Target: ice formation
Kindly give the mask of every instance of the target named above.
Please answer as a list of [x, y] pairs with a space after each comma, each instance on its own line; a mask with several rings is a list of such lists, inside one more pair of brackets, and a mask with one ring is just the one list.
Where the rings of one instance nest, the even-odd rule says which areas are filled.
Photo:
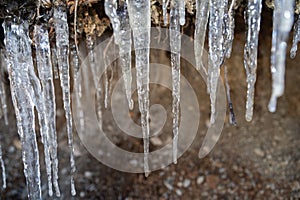
[[[18, 132], [22, 147], [22, 157], [29, 199], [41, 199], [41, 189], [39, 155], [36, 137], [35, 122], [35, 108], [40, 128], [41, 139], [44, 146], [45, 161], [49, 193], [51, 197], [55, 191], [56, 196], [61, 196], [58, 184], [58, 166], [56, 124], [55, 120], [56, 108], [53, 78], [60, 79], [70, 153], [71, 173], [71, 194], [76, 195], [74, 180], [75, 164], [73, 142], [70, 80], [74, 79], [74, 89], [77, 96], [76, 115], [80, 122], [80, 127], [83, 131], [85, 126], [83, 109], [85, 105], [81, 100], [81, 90], [80, 63], [76, 33], [74, 41], [69, 41], [70, 36], [66, 5], [61, 4], [62, 1], [54, 1], [52, 14], [55, 33], [55, 43], [49, 40], [48, 25], [40, 21], [34, 25], [33, 34], [29, 32], [29, 21], [19, 18], [6, 18], [3, 24], [5, 32], [5, 48], [1, 50], [1, 70], [7, 70], [9, 75], [11, 95], [16, 116]], [[150, 1], [144, 0], [129, 0], [125, 1], [105, 0], [104, 5], [105, 11], [111, 22], [113, 30], [114, 40], [118, 47], [120, 66], [124, 83], [125, 93], [129, 108], [133, 109], [133, 101], [131, 95], [132, 74], [131, 69], [132, 58], [131, 54], [133, 42], [135, 53], [135, 61], [139, 110], [141, 114], [141, 122], [144, 150], [144, 170], [147, 177], [149, 173], [149, 77], [151, 10]], [[225, 59], [231, 57], [235, 23], [234, 18], [237, 0], [202, 0], [196, 2], [196, 8], [194, 40], [194, 51], [197, 69], [208, 76], [207, 85], [211, 103], [211, 123], [214, 123], [217, 114], [215, 108], [220, 71]], [[180, 62], [181, 40], [180, 26], [185, 24], [185, 0], [162, 0], [161, 5], [162, 24], [169, 27], [172, 75], [172, 82], [173, 144], [173, 163], [177, 162], [177, 148], [180, 113]], [[276, 110], [277, 99], [284, 93], [285, 60], [288, 36], [294, 21], [294, 0], [275, 0], [273, 22], [271, 68], [272, 76], [272, 95], [268, 106], [271, 113]], [[251, 121], [253, 114], [257, 61], [258, 41], [259, 35], [262, 4], [262, 0], [249, 0], [245, 12], [245, 20], [247, 28], [244, 52], [244, 63], [247, 79], [246, 120]], [[108, 78], [108, 74], [105, 70], [105, 87], [102, 91], [101, 80], [96, 76], [99, 70], [96, 65], [95, 45], [96, 35], [86, 35], [86, 45], [89, 56], [89, 66], [93, 75], [92, 80], [96, 88], [96, 112], [102, 127], [102, 97], [106, 108], [108, 106], [112, 75]], [[0, 87], [0, 112], [4, 119], [5, 124], [8, 124], [8, 100], [5, 85], [1, 80]], [[293, 59], [296, 55], [297, 45], [300, 40], [300, 19], [297, 14], [294, 30], [293, 44], [290, 54]], [[230, 123], [236, 124], [230, 93], [226, 65], [225, 70], [225, 82], [229, 107]], [[205, 66], [203, 60], [205, 39], [208, 26], [208, 45], [209, 51], [208, 66]], [[0, 147], [0, 164], [2, 169], [3, 189], [6, 185], [5, 170]], [[77, 7], [82, 1], [75, 0], [75, 19], [77, 16]], [[77, 18], [72, 26], [77, 34]], [[40, 9], [38, 9], [38, 17], [42, 17]], [[72, 66], [73, 78], [69, 73]], [[42, 0], [36, 5], [40, 8]]]
[[209, 21], [209, 32], [208, 36], [209, 46], [209, 55], [208, 74], [207, 87], [210, 95], [211, 105], [211, 121], [212, 125], [215, 121], [216, 110], [215, 110], [217, 87], [220, 74], [220, 68], [224, 60], [224, 40], [225, 40], [223, 32], [224, 26], [224, 19], [226, 3], [226, 0], [210, 0], [209, 5], [210, 14]]
[[244, 66], [246, 71], [247, 87], [246, 113], [245, 117], [247, 121], [251, 121], [253, 114], [254, 96], [254, 92], [256, 80], [257, 61], [258, 41], [260, 28], [260, 24], [262, 4], [262, 0], [249, 0], [248, 3], [247, 8], [245, 12], [245, 17], [247, 26], [246, 41], [244, 49]]
[[[7, 67], [9, 75], [12, 98], [17, 120], [17, 125], [22, 147], [22, 158], [24, 166], [24, 173], [26, 180], [29, 199], [41, 199], [41, 188], [40, 173], [39, 154], [36, 137], [35, 126], [35, 117], [34, 108], [35, 106], [39, 107], [38, 100], [36, 95], [41, 93], [34, 90], [39, 90], [39, 83], [34, 71], [31, 50], [31, 43], [29, 36], [28, 23], [25, 21], [19, 24], [11, 21], [5, 21], [4, 25], [5, 33], [5, 44], [7, 56]], [[43, 113], [38, 112], [38, 115], [42, 115]]]
[[209, 0], [203, 0], [201, 1], [196, 1], [196, 20], [195, 24], [194, 43], [194, 49], [196, 65], [197, 70], [198, 70], [202, 69], [207, 75], [207, 71], [203, 63], [202, 64], [202, 59], [204, 47], [205, 37], [206, 33], [206, 29], [208, 21], [209, 13]]
[[270, 112], [276, 112], [277, 98], [283, 95], [284, 91], [285, 66], [286, 51], [287, 45], [287, 40], [294, 21], [294, 1], [292, 0], [282, 1], [284, 0], [275, 0], [275, 4], [273, 16], [273, 25], [272, 40], [271, 59], [272, 85], [272, 93], [268, 107]]
[[180, 61], [181, 39], [180, 26], [183, 22], [182, 16], [183, 18], [182, 4], [181, 0], [171, 0], [170, 21], [170, 37], [169, 35], [170, 41], [171, 58], [172, 74], [172, 94], [173, 100], [172, 104], [173, 122], [173, 161], [176, 165], [177, 161], [177, 146], [179, 134], [179, 118], [180, 118], [179, 114], [180, 96]]
[[67, 124], [68, 144], [70, 149], [71, 176], [71, 190], [72, 196], [76, 194], [74, 179], [74, 174], [76, 170], [75, 163], [74, 155], [73, 140], [72, 119], [70, 98], [71, 92], [70, 88], [69, 55], [69, 31], [67, 19], [67, 14], [66, 9], [62, 6], [57, 6], [54, 10], [54, 15], [53, 13], [55, 23], [54, 24], [56, 36], [56, 42], [57, 60], [62, 91], [63, 101], [65, 113]]
[[135, 50], [136, 60], [136, 76], [137, 82], [138, 100], [139, 108], [141, 115], [141, 123], [143, 135], [144, 145], [144, 169], [146, 177], [150, 173], [149, 168], [148, 160], [149, 148], [149, 85], [149, 76], [150, 36], [151, 19], [150, 16], [150, 1], [144, 0], [128, 0], [128, 9], [130, 25], [133, 33], [133, 38]]
[[36, 25], [34, 28], [34, 33], [36, 52], [36, 58], [38, 73], [41, 82], [42, 88], [42, 92], [44, 111], [44, 118], [47, 128], [43, 138], [44, 142], [44, 146], [46, 143], [45, 157], [47, 157], [47, 168], [49, 191], [49, 195], [52, 196], [52, 178], [53, 180], [53, 185], [56, 192], [56, 196], [60, 196], [60, 192], [58, 184], [58, 169], [57, 146], [56, 121], [56, 116], [55, 93], [54, 88], [52, 67], [50, 46], [48, 32], [47, 28], [41, 25]]

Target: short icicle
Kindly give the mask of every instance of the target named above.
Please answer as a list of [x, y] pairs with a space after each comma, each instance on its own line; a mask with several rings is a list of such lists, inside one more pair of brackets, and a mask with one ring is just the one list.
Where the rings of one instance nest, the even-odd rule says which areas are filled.
[[61, 88], [62, 86], [63, 101], [66, 119], [67, 125], [68, 143], [70, 150], [70, 154], [71, 176], [71, 193], [73, 196], [76, 195], [76, 192], [74, 180], [74, 174], [76, 170], [75, 164], [74, 153], [73, 141], [72, 122], [72, 118], [70, 102], [70, 84], [69, 61], [69, 31], [67, 19], [67, 15], [65, 5], [59, 5], [54, 7], [54, 19], [55, 23], [54, 24], [56, 36], [56, 45], [58, 65], [60, 78]]
[[208, 21], [209, 11], [209, 0], [204, 0], [200, 1], [196, 1], [196, 20], [195, 24], [194, 43], [194, 49], [196, 64], [196, 69], [198, 70], [202, 69], [205, 74], [207, 74], [207, 70], [203, 64], [202, 59], [203, 54], [206, 31]]
[[270, 112], [276, 112], [277, 98], [283, 95], [284, 92], [285, 64], [287, 40], [294, 21], [294, 0], [288, 0], [286, 1], [282, 0], [275, 0], [275, 6], [273, 16], [273, 27], [272, 38], [271, 61], [272, 83], [272, 94], [269, 103], [268, 108]]
[[128, 0], [128, 10], [131, 28], [133, 32], [134, 45], [135, 49], [136, 63], [136, 70], [137, 84], [138, 98], [139, 108], [141, 115], [141, 122], [144, 144], [144, 168], [145, 176], [148, 176], [150, 172], [149, 169], [148, 156], [149, 158], [149, 94], [149, 73], [150, 39], [151, 24], [150, 11], [150, 1], [146, 0]]
[[245, 12], [245, 17], [247, 28], [246, 37], [246, 41], [244, 49], [244, 65], [246, 73], [247, 83], [247, 93], [246, 108], [246, 112], [245, 117], [247, 121], [251, 121], [253, 116], [254, 97], [255, 89], [257, 65], [257, 61], [258, 43], [260, 27], [261, 15], [262, 4], [262, 0], [249, 0], [247, 8]]

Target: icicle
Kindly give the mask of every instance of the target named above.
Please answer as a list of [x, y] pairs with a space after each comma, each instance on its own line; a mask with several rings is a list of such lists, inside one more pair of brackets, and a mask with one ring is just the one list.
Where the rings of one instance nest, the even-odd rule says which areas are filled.
[[277, 98], [283, 95], [284, 89], [285, 65], [286, 48], [287, 44], [286, 42], [293, 24], [294, 16], [294, 1], [292, 0], [282, 1], [284, 0], [275, 0], [275, 6], [273, 16], [273, 31], [272, 36], [271, 63], [272, 81], [273, 79], [272, 88], [272, 93], [268, 107], [270, 112], [275, 112], [276, 110]]
[[172, 105], [173, 121], [173, 161], [176, 165], [177, 161], [177, 144], [178, 140], [179, 122], [179, 114], [180, 92], [180, 54], [181, 46], [180, 21], [180, 0], [172, 0], [171, 2], [170, 19], [170, 41], [171, 55], [172, 77], [172, 93], [173, 101]]
[[233, 125], [237, 125], [237, 123], [235, 117], [233, 106], [233, 104], [231, 100], [230, 93], [230, 87], [228, 79], [228, 72], [226, 64], [224, 67], [224, 74], [226, 89], [227, 99], [229, 107], [229, 123]]
[[47, 148], [49, 148], [45, 154], [45, 156], [51, 156], [51, 161], [47, 167], [49, 191], [49, 195], [52, 196], [51, 170], [51, 163], [52, 161], [53, 182], [54, 188], [56, 192], [56, 196], [60, 196], [60, 192], [58, 182], [58, 170], [57, 147], [56, 120], [56, 113], [55, 96], [53, 79], [52, 64], [51, 59], [49, 39], [48, 32], [45, 27], [43, 27], [40, 25], [36, 25], [34, 31], [35, 40], [36, 54], [37, 65], [39, 77], [41, 81], [42, 87], [42, 96], [44, 100], [44, 110], [45, 120], [47, 128], [47, 133], [46, 137], [42, 137]]
[[138, 95], [139, 109], [141, 113], [141, 123], [143, 135], [144, 143], [144, 167], [145, 175], [148, 176], [149, 172], [148, 158], [149, 150], [149, 64], [150, 42], [150, 29], [151, 25], [150, 12], [150, 1], [146, 0], [142, 1], [138, 0], [128, 0], [128, 10], [131, 28], [132, 28], [133, 32], [134, 43], [136, 59], [136, 67], [137, 85]]
[[127, 5], [122, 6], [122, 10], [118, 13], [120, 21], [120, 42], [119, 46], [120, 50], [119, 51], [120, 59], [120, 63], [122, 71], [124, 82], [127, 100], [128, 100], [129, 109], [133, 110], [133, 101], [131, 97], [131, 86], [132, 82], [131, 67], [131, 31], [130, 27], [128, 14]]
[[115, 0], [105, 0], [104, 4], [105, 10], [106, 15], [108, 16], [112, 25], [114, 33], [115, 43], [118, 44], [119, 44], [120, 41], [119, 36], [120, 27], [120, 23], [119, 19], [117, 15], [117, 1]]
[[6, 187], [6, 176], [5, 167], [2, 155], [2, 148], [0, 144], [0, 161], [2, 173], [2, 188], [5, 189]]
[[97, 78], [96, 74], [97, 75], [95, 62], [94, 45], [95, 38], [93, 36], [89, 35], [88, 35], [86, 39], [86, 44], [88, 52], [88, 56], [90, 67], [92, 73], [92, 77], [94, 84], [95, 88], [97, 85]]
[[246, 41], [244, 49], [244, 66], [246, 71], [247, 83], [247, 93], [246, 112], [245, 117], [247, 121], [251, 121], [253, 115], [254, 95], [256, 79], [257, 59], [258, 43], [260, 27], [261, 14], [262, 4], [262, 0], [249, 0], [248, 3], [247, 9], [245, 12], [245, 19], [247, 26]]
[[[3, 113], [5, 125], [9, 126], [8, 117], [7, 100], [6, 97], [6, 88], [4, 83], [1, 79], [0, 82], [0, 94], [1, 104], [1, 108]], [[2, 70], [6, 69], [6, 59], [3, 50], [0, 50], [0, 69], [2, 69]]]
[[74, 87], [76, 92], [75, 95], [77, 95], [76, 101], [77, 113], [77, 117], [79, 120], [79, 127], [77, 128], [80, 128], [81, 132], [83, 131], [85, 126], [84, 123], [84, 114], [82, 108], [83, 108], [81, 100], [82, 95], [82, 91], [81, 78], [79, 74], [80, 73], [79, 68], [80, 63], [79, 56], [78, 56], [75, 43], [73, 43], [70, 48], [71, 61], [71, 65], [69, 65], [73, 67]]
[[[108, 77], [108, 68], [111, 67], [112, 63], [110, 59], [109, 52], [110, 54], [111, 49], [109, 49], [111, 46], [112, 42], [114, 38], [112, 36], [108, 43], [103, 52], [104, 59], [104, 63], [106, 67], [106, 70], [104, 72], [104, 107], [107, 108], [108, 106], [109, 87], [109, 81], [110, 79]], [[116, 44], [116, 41], [115, 42]]]
[[207, 25], [209, 13], [209, 0], [203, 0], [201, 1], [196, 1], [196, 21], [195, 25], [194, 44], [194, 51], [195, 55], [196, 65], [197, 70], [203, 69], [202, 70], [206, 73], [206, 68], [203, 66], [202, 59], [203, 52]]
[[[123, 49], [124, 47], [124, 41], [127, 46], [128, 42], [127, 43], [128, 38], [126, 38], [128, 34], [128, 33], [125, 29], [131, 28], [127, 26], [129, 22], [126, 23], [128, 20], [125, 15], [121, 17], [125, 17], [124, 19], [119, 17], [117, 11], [117, 4], [116, 0], [105, 0], [105, 5], [104, 3], [105, 8], [105, 12], [106, 14], [109, 18], [113, 27], [114, 35], [114, 43], [120, 45], [120, 51], [122, 47]], [[106, 109], [108, 106], [109, 97], [111, 85], [110, 83], [112, 79], [112, 74], [111, 75], [110, 79], [108, 78], [107, 69], [104, 73], [105, 82], [104, 105]], [[110, 65], [111, 63], [109, 60], [106, 65]], [[122, 25], [124, 27], [121, 27], [121, 23], [120, 20], [123, 20]], [[134, 107], [132, 106], [130, 104], [131, 103], [129, 99], [129, 106]], [[124, 84], [126, 85], [124, 86], [128, 88], [128, 84]], [[107, 46], [107, 49], [110, 45], [110, 42]], [[111, 69], [111, 73], [112, 73], [113, 73], [113, 69]], [[128, 94], [128, 90], [126, 90], [126, 94]], [[130, 38], [131, 36], [130, 32], [129, 31]], [[122, 41], [120, 37], [124, 37], [122, 39]], [[120, 28], [121, 29], [123, 30], [121, 32]], [[119, 43], [123, 42], [122, 43], [122, 44]], [[123, 66], [122, 69], [123, 71]], [[120, 54], [121, 55], [121, 51]]]
[[167, 8], [169, 4], [169, 1], [171, 0], [162, 0], [162, 7], [163, 13], [164, 25], [166, 26], [168, 24], [167, 13]]
[[211, 106], [211, 119], [210, 121], [212, 125], [215, 121], [215, 114], [216, 116], [215, 110], [216, 96], [218, 81], [220, 73], [220, 67], [223, 62], [224, 58], [224, 46], [223, 25], [223, 21], [224, 11], [226, 3], [225, 0], [210, 0], [210, 9], [209, 32], [209, 56], [208, 75], [208, 79], [207, 83], [208, 87], [208, 90], [210, 94]]
[[28, 36], [28, 22], [21, 22], [20, 25], [13, 22], [5, 21], [4, 25], [5, 35], [5, 45], [7, 52], [8, 69], [13, 103], [15, 110], [17, 121], [18, 132], [19, 134], [22, 146], [22, 157], [24, 165], [24, 172], [26, 180], [28, 192], [28, 199], [41, 199], [40, 165], [39, 164], [39, 153], [36, 139], [35, 124], [34, 103], [36, 101], [32, 84], [33, 78], [31, 73], [33, 65], [30, 40]]
[[[46, 77], [48, 72], [46, 68], [49, 63], [45, 63], [45, 45], [45, 38], [40, 38], [39, 34], [43, 33], [44, 34], [45, 34], [45, 30], [44, 32], [40, 31], [41, 27], [37, 25], [35, 28], [34, 32], [36, 48], [37, 48], [36, 55], [37, 65], [40, 79], [43, 87], [43, 91], [41, 91], [41, 89], [39, 85], [37, 91], [38, 91], [40, 96], [41, 92], [42, 92], [42, 96], [41, 97], [37, 97], [37, 102], [39, 102], [37, 106], [38, 114], [43, 116], [39, 118], [39, 121], [41, 129], [40, 133], [44, 147], [45, 160], [48, 183], [49, 196], [53, 196], [52, 179], [51, 169], [50, 146], [52, 142], [51, 140], [50, 142], [49, 127], [47, 127], [47, 123], [51, 123], [47, 117], [46, 111], [48, 112], [47, 108], [49, 108], [48, 105], [46, 109], [46, 105], [46, 94], [45, 94], [49, 88], [45, 88], [47, 87], [45, 82], [48, 81]], [[46, 65], [46, 67], [43, 66]], [[51, 112], [50, 109], [49, 112]]]
[[63, 7], [55, 7], [54, 12], [56, 39], [57, 57], [61, 84], [63, 97], [64, 107], [67, 124], [68, 143], [70, 150], [71, 178], [71, 193], [73, 196], [76, 195], [74, 180], [74, 174], [76, 170], [75, 164], [74, 153], [73, 143], [72, 122], [72, 117], [70, 103], [70, 87], [69, 64], [69, 32], [67, 18], [67, 14]]
[[297, 50], [297, 46], [300, 40], [300, 19], [299, 15], [296, 16], [298, 17], [294, 25], [293, 40], [292, 48], [291, 48], [290, 52], [290, 56], [292, 59], [295, 58]]
[[232, 45], [234, 37], [235, 20], [234, 19], [235, 13], [234, 8], [236, 1], [237, 0], [232, 0], [229, 8], [227, 16], [228, 16], [228, 24], [226, 26], [226, 33], [225, 33], [227, 36], [225, 46], [225, 50], [226, 50], [225, 54], [226, 58], [230, 58], [232, 50]]
[[182, 27], [185, 23], [185, 0], [178, 0], [179, 12], [179, 22], [181, 26], [182, 24]]

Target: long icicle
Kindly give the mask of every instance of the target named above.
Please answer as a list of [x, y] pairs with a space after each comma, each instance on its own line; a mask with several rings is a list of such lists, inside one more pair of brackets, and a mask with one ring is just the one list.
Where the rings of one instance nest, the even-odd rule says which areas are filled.
[[132, 82], [131, 67], [131, 38], [131, 31], [129, 21], [127, 6], [128, 5], [124, 4], [121, 11], [118, 14], [120, 21], [120, 41], [119, 46], [120, 50], [119, 51], [120, 59], [120, 63], [122, 71], [124, 82], [127, 100], [128, 101], [129, 109], [133, 110], [133, 101], [131, 97], [131, 86]]
[[69, 61], [69, 31], [67, 19], [67, 14], [64, 5], [56, 6], [54, 10], [54, 14], [56, 39], [57, 57], [59, 70], [60, 80], [62, 90], [64, 107], [67, 125], [68, 143], [70, 150], [70, 154], [71, 176], [71, 193], [73, 196], [76, 195], [76, 192], [74, 180], [74, 174], [76, 170], [74, 155], [73, 139], [72, 126], [72, 118], [70, 102], [70, 84]]
[[293, 24], [294, 18], [294, 1], [292, 0], [282, 1], [284, 0], [275, 0], [275, 6], [273, 16], [273, 27], [272, 40], [271, 59], [272, 85], [272, 94], [269, 103], [268, 108], [271, 113], [276, 111], [277, 98], [283, 95], [284, 91], [285, 63], [287, 42], [288, 36]]
[[202, 60], [204, 45], [208, 20], [209, 12], [209, 0], [203, 0], [201, 1], [196, 1], [196, 20], [195, 24], [194, 43], [194, 49], [196, 64], [196, 69], [198, 70], [202, 69], [206, 74], [207, 72], [207, 71], [203, 64]]
[[28, 192], [28, 199], [41, 199], [41, 186], [40, 175], [39, 154], [36, 137], [35, 126], [34, 102], [36, 101], [29, 73], [30, 69], [28, 68], [33, 68], [33, 65], [30, 40], [28, 36], [28, 22], [23, 22], [19, 24], [13, 22], [5, 21], [4, 25], [5, 35], [5, 44], [7, 55], [7, 62], [12, 98], [17, 120], [17, 125], [22, 147], [22, 157], [24, 165], [24, 173], [26, 180]]
[[148, 176], [150, 172], [149, 169], [148, 157], [149, 151], [149, 66], [150, 44], [150, 30], [151, 25], [150, 10], [150, 0], [128, 0], [128, 10], [131, 28], [132, 28], [133, 32], [134, 43], [136, 59], [136, 67], [137, 85], [138, 95], [139, 109], [141, 113], [141, 123], [143, 135], [144, 145], [144, 166], [145, 176]]
[[210, 8], [209, 31], [209, 56], [208, 75], [208, 79], [207, 83], [208, 87], [208, 90], [210, 94], [211, 108], [211, 117], [210, 122], [212, 125], [215, 121], [215, 114], [216, 116], [215, 109], [216, 99], [217, 87], [220, 74], [220, 67], [224, 60], [224, 50], [223, 21], [224, 13], [226, 4], [225, 0], [210, 0]]
[[181, 45], [180, 22], [180, 17], [181, 19], [180, 12], [180, 0], [171, 0], [170, 21], [170, 43], [171, 55], [172, 77], [172, 93], [173, 101], [172, 105], [173, 121], [173, 161], [176, 165], [177, 161], [177, 146], [179, 134], [179, 114], [180, 92], [180, 55]]
[[[49, 150], [49, 154], [44, 156], [51, 156], [52, 168], [53, 185], [56, 193], [56, 196], [60, 196], [60, 192], [58, 182], [58, 169], [57, 146], [56, 121], [56, 116], [55, 93], [54, 88], [52, 66], [50, 48], [48, 32], [46, 28], [41, 25], [36, 25], [34, 28], [34, 33], [36, 52], [37, 67], [39, 76], [42, 86], [42, 94], [44, 101], [44, 110], [45, 120], [48, 128], [47, 131], [47, 135], [46, 139], [49, 141], [45, 141]], [[51, 174], [51, 166], [47, 166], [47, 172]], [[49, 182], [49, 195], [52, 196], [52, 190], [50, 193], [51, 185]], [[48, 176], [48, 181], [51, 182], [51, 176]]]
[[257, 61], [258, 43], [260, 27], [261, 15], [262, 4], [262, 0], [248, 0], [247, 10], [245, 12], [245, 19], [247, 26], [246, 41], [244, 49], [244, 65], [246, 73], [247, 81], [247, 91], [246, 112], [245, 117], [247, 121], [251, 121], [253, 116], [254, 96], [255, 87], [256, 79]]
[[73, 71], [75, 94], [77, 96], [76, 99], [77, 117], [79, 120], [79, 126], [80, 132], [83, 132], [85, 126], [84, 119], [84, 113], [82, 109], [82, 103], [81, 99], [82, 95], [82, 89], [80, 71], [80, 60], [78, 55], [78, 51], [76, 49], [75, 40], [70, 47], [70, 55], [71, 59], [70, 61]]
[[292, 47], [290, 51], [290, 56], [292, 59], [295, 58], [297, 50], [297, 46], [300, 41], [300, 17], [298, 13], [297, 18], [296, 22], [295, 20], [293, 35], [293, 42]]
[[48, 181], [48, 188], [49, 196], [53, 196], [53, 189], [51, 167], [51, 162], [50, 151], [51, 147], [50, 146], [52, 142], [50, 138], [48, 124], [51, 123], [47, 117], [47, 113], [48, 111], [46, 107], [46, 94], [44, 93], [48, 92], [45, 85], [45, 77], [47, 72], [45, 71], [44, 64], [45, 66], [44, 50], [42, 46], [44, 42], [40, 36], [42, 28], [38, 25], [37, 24], [34, 28], [34, 33], [36, 49], [37, 49], [36, 53], [36, 57], [39, 76], [42, 84], [43, 90], [39, 87], [38, 92], [39, 90], [39, 96], [41, 93], [41, 96], [36, 98], [39, 103], [38, 102], [37, 109], [39, 114], [42, 115], [42, 118], [39, 118], [39, 121], [41, 129], [41, 137], [44, 148], [45, 159], [46, 169]]

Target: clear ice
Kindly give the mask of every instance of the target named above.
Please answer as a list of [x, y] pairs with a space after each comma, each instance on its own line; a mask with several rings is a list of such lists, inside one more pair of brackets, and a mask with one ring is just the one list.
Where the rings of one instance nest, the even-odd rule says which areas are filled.
[[119, 44], [120, 38], [119, 40], [120, 23], [119, 18], [117, 14], [117, 1], [115, 0], [105, 0], [104, 3], [105, 12], [109, 18], [112, 25], [114, 34], [115, 42], [117, 44]]
[[272, 38], [271, 61], [272, 83], [272, 94], [269, 103], [268, 108], [271, 113], [276, 111], [277, 98], [283, 95], [284, 92], [285, 64], [287, 40], [294, 21], [294, 0], [288, 0], [284, 1], [282, 0], [275, 0], [275, 5], [273, 13], [273, 27]]
[[262, 0], [249, 0], [248, 3], [247, 8], [245, 12], [245, 19], [247, 27], [246, 37], [246, 41], [244, 49], [244, 65], [246, 73], [247, 83], [247, 93], [246, 108], [246, 112], [245, 117], [247, 121], [252, 121], [253, 112], [255, 88], [256, 79], [257, 61], [258, 43], [260, 27], [261, 15], [262, 4]]
[[12, 99], [16, 115], [18, 131], [20, 137], [22, 148], [22, 158], [24, 166], [24, 173], [26, 180], [29, 199], [41, 199], [41, 186], [40, 175], [39, 154], [36, 137], [35, 126], [35, 119], [34, 106], [37, 101], [36, 98], [33, 84], [40, 84], [35, 82], [37, 78], [34, 73], [31, 46], [31, 41], [29, 37], [28, 24], [25, 20], [19, 24], [9, 21], [4, 21], [5, 39], [5, 44], [7, 56], [7, 65], [9, 76]]
[[135, 50], [136, 60], [136, 70], [137, 84], [138, 98], [139, 108], [141, 115], [141, 122], [144, 144], [144, 166], [145, 176], [148, 176], [150, 172], [149, 169], [148, 159], [149, 149], [149, 72], [150, 38], [151, 19], [150, 16], [150, 1], [146, 0], [128, 0], [128, 9], [130, 25], [133, 32], [133, 37]]
[[210, 0], [209, 9], [210, 9], [209, 30], [209, 54], [208, 75], [208, 79], [207, 83], [210, 96], [211, 106], [211, 117], [210, 122], [212, 125], [215, 121], [215, 117], [216, 113], [215, 111], [216, 97], [218, 81], [220, 74], [220, 68], [224, 60], [224, 35], [223, 35], [225, 8], [226, 4], [226, 0]]
[[131, 47], [132, 43], [131, 38], [131, 32], [128, 15], [127, 4], [123, 5], [121, 11], [117, 12], [120, 20], [120, 40], [119, 47], [120, 63], [122, 71], [125, 86], [125, 90], [128, 103], [130, 109], [133, 109], [133, 101], [131, 97], [131, 86], [132, 82], [131, 65]]
[[180, 94], [180, 61], [181, 39], [180, 26], [181, 14], [180, 16], [181, 10], [181, 4], [180, 0], [172, 0], [171, 2], [170, 19], [170, 29], [169, 27], [170, 35], [170, 43], [171, 55], [172, 77], [172, 94], [173, 100], [172, 104], [173, 122], [173, 161], [176, 165], [177, 161], [177, 146], [179, 134], [179, 116]]
[[196, 1], [196, 20], [195, 24], [194, 41], [194, 50], [197, 70], [198, 70], [202, 69], [206, 74], [207, 72], [207, 71], [204, 65], [203, 66], [202, 60], [204, 45], [206, 33], [206, 29], [208, 21], [209, 11], [209, 0], [203, 0], [201, 1]]
[[52, 178], [53, 180], [53, 185], [56, 192], [56, 196], [60, 196], [60, 192], [58, 182], [58, 169], [57, 146], [56, 121], [56, 114], [55, 93], [54, 88], [52, 67], [51, 54], [49, 40], [48, 32], [47, 28], [42, 25], [36, 25], [34, 28], [34, 35], [36, 51], [36, 58], [38, 73], [41, 82], [42, 88], [42, 94], [44, 110], [44, 121], [46, 128], [45, 133], [42, 133], [43, 142], [45, 146], [45, 153], [48, 177], [49, 195], [52, 196]]
[[[178, 0], [178, 3], [177, 1], [179, 8], [178, 7], [179, 11], [179, 22], [181, 26], [182, 24], [182, 27], [185, 23], [185, 0]], [[170, 1], [174, 1], [176, 0], [172, 0]]]
[[72, 122], [72, 118], [70, 102], [70, 84], [69, 61], [69, 30], [68, 26], [66, 8], [58, 6], [54, 10], [54, 15], [53, 13], [55, 23], [54, 24], [56, 36], [56, 44], [57, 58], [59, 71], [60, 81], [62, 89], [63, 101], [67, 125], [68, 143], [70, 150], [71, 177], [71, 193], [73, 196], [76, 195], [76, 192], [74, 180], [74, 174], [76, 170], [75, 164], [74, 153], [73, 141]]

